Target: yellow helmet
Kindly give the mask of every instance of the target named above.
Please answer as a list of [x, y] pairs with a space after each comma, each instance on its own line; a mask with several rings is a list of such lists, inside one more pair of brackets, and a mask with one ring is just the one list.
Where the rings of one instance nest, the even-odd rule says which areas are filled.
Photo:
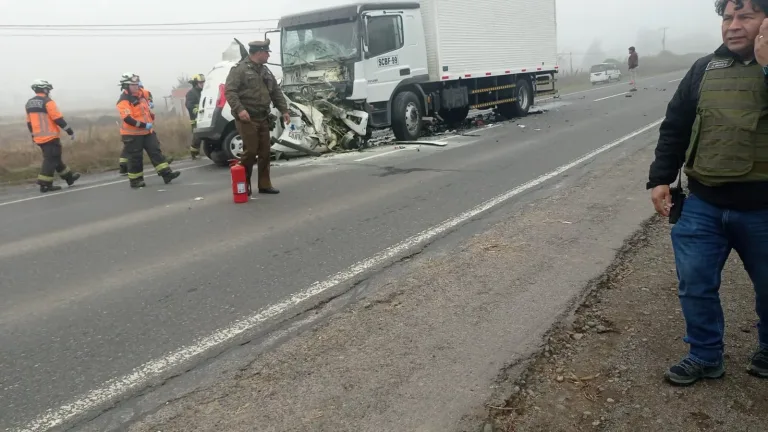
[[202, 74], [195, 74], [190, 78], [189, 82], [194, 84], [197, 83], [204, 83], [205, 81], [205, 76]]

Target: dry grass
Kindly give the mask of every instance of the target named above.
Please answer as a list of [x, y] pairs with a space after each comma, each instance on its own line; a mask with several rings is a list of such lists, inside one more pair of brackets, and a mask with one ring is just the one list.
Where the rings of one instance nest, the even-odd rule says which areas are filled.
[[[82, 173], [100, 172], [117, 169], [119, 156], [122, 148], [116, 119], [103, 117], [97, 121], [91, 121], [80, 119], [68, 119], [76, 133], [76, 140], [72, 142], [66, 134], [62, 132], [63, 156], [64, 162], [73, 169]], [[25, 124], [0, 125], [0, 183], [16, 183], [36, 178], [42, 161], [42, 153], [37, 145], [33, 144]], [[188, 119], [180, 117], [158, 116], [155, 124], [163, 153], [167, 155], [180, 156], [187, 154], [191, 137]], [[150, 161], [145, 156], [146, 164]]]

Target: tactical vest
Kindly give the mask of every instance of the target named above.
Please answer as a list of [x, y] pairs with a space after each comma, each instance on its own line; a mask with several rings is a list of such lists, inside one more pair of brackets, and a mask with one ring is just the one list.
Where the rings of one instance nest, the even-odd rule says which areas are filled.
[[715, 186], [733, 182], [745, 182], [768, 181], [768, 104], [768, 92], [762, 67], [755, 62], [745, 65], [730, 58], [715, 57], [707, 66], [699, 91], [699, 100], [690, 143], [686, 157], [685, 174], [708, 186]]

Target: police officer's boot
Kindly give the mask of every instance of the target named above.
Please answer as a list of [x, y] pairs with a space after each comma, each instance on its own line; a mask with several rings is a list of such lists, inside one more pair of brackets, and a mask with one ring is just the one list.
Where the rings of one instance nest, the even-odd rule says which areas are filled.
[[122, 162], [119, 166], [119, 175], [123, 176], [127, 176], [128, 172], [128, 165], [123, 163]]
[[142, 176], [135, 179], [130, 179], [129, 182], [131, 188], [133, 189], [137, 189], [141, 188], [146, 187], [143, 176]]
[[75, 172], [70, 172], [70, 173], [62, 177], [66, 182], [68, 186], [72, 186], [81, 176], [79, 173]]
[[49, 185], [42, 185], [41, 183], [40, 188], [40, 192], [43, 193], [58, 191], [59, 191], [63, 188], [60, 186], [51, 184]]
[[167, 171], [161, 174], [162, 177], [165, 183], [165, 184], [169, 184], [173, 180], [179, 177], [181, 173], [179, 171], [175, 171], [175, 172], [168, 169]]

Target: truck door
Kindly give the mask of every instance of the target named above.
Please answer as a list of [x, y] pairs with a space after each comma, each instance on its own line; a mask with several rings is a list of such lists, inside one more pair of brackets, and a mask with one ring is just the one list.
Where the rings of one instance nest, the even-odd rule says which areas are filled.
[[[400, 82], [416, 75], [426, 73], [426, 58], [419, 60], [417, 54], [420, 47], [418, 41], [420, 35], [411, 24], [415, 21], [413, 15], [394, 11], [370, 11], [365, 15], [367, 34], [366, 42], [367, 46], [364, 63], [365, 76], [368, 82], [368, 101], [372, 103], [389, 101], [394, 90]], [[412, 64], [415, 62], [424, 64]]]

